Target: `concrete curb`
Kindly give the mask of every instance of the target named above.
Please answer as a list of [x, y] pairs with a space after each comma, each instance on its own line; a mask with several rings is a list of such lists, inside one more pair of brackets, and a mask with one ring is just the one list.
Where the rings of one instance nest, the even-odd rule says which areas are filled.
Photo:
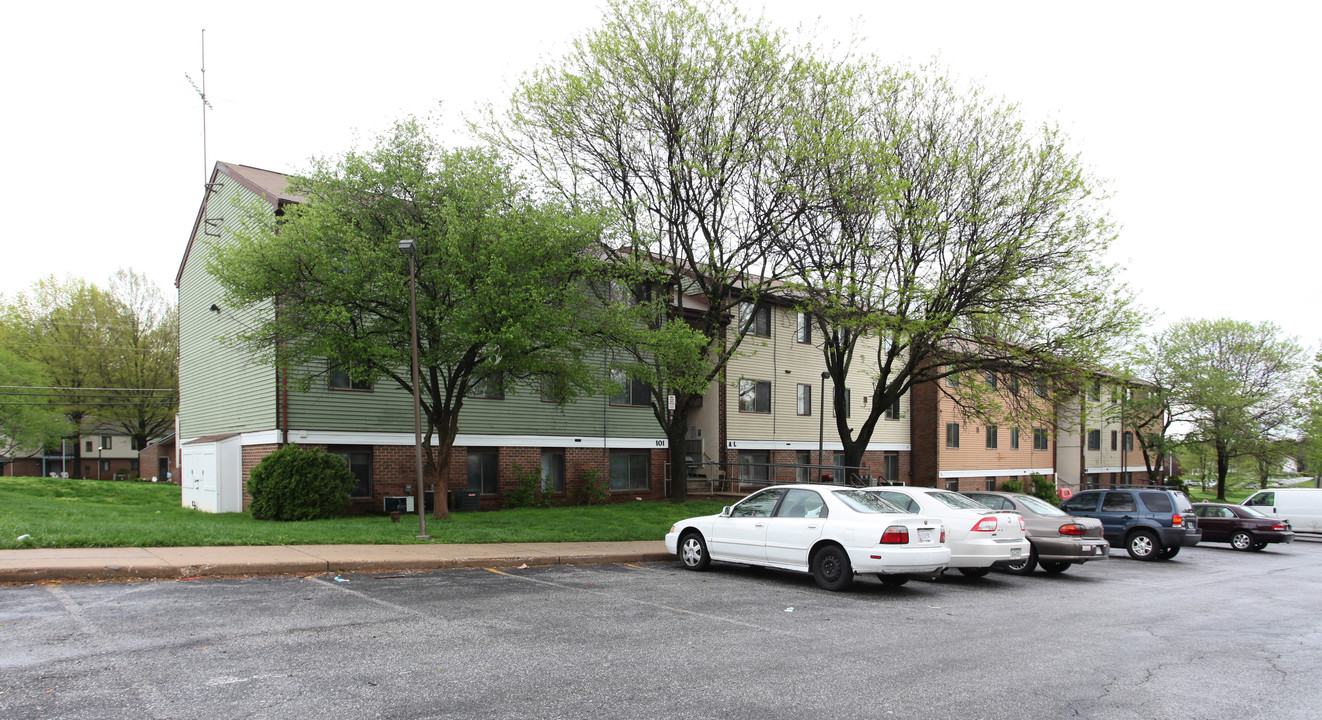
[[344, 572], [419, 571], [461, 568], [599, 564], [664, 561], [673, 558], [659, 541], [612, 543], [536, 543], [473, 545], [416, 545], [236, 546], [165, 548], [88, 548], [17, 550], [0, 550], [0, 582], [9, 584], [48, 581], [74, 581], [172, 579], [203, 577], [264, 576]]

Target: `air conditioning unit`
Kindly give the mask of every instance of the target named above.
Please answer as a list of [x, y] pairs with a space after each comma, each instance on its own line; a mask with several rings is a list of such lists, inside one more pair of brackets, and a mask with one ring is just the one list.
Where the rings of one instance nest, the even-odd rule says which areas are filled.
[[404, 513], [411, 513], [415, 511], [415, 502], [413, 496], [386, 496], [383, 500], [383, 506], [384, 512], [391, 513], [395, 512]]

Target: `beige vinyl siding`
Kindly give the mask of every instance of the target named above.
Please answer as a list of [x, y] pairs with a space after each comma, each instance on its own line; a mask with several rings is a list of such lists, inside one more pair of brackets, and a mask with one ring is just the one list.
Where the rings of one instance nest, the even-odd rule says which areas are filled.
[[[986, 448], [986, 422], [978, 419], [969, 419], [961, 414], [953, 399], [941, 394], [939, 401], [939, 420], [936, 431], [940, 433], [938, 445], [938, 467], [941, 472], [960, 471], [985, 471], [987, 476], [996, 476], [998, 471], [1049, 468], [1055, 467], [1055, 456], [1049, 442], [1047, 450], [1033, 450], [1033, 428], [1026, 420], [1023, 426], [1009, 420], [998, 422], [998, 447], [993, 449]], [[959, 448], [946, 447], [946, 423], [959, 423]], [[1010, 430], [1017, 426], [1020, 432], [1019, 449], [1011, 449]], [[1037, 427], [1045, 426], [1046, 420], [1039, 420]]]
[[[236, 181], [222, 173], [217, 178], [225, 185], [211, 197], [203, 213], [203, 218], [221, 218], [221, 239], [206, 234], [207, 222], [200, 223], [179, 282], [178, 295], [180, 334], [179, 382], [180, 388], [180, 436], [185, 439], [215, 434], [273, 429], [276, 422], [276, 374], [272, 367], [260, 363], [245, 350], [223, 343], [244, 327], [252, 327], [261, 313], [270, 312], [268, 307], [244, 313], [224, 306], [218, 284], [205, 270], [214, 243], [223, 241], [223, 236], [239, 217], [237, 203], [250, 202], [254, 197]], [[213, 304], [221, 306], [219, 314], [209, 309]]]
[[[1119, 392], [1119, 388], [1103, 383], [1100, 400], [1093, 400], [1087, 392], [1081, 394], [1084, 409], [1083, 414], [1081, 447], [1083, 452], [1084, 472], [1090, 472], [1097, 468], [1111, 468], [1144, 466], [1142, 454], [1135, 439], [1133, 450], [1127, 452], [1123, 450], [1124, 429], [1121, 424], [1121, 402], [1111, 403], [1110, 399], [1112, 390]], [[1087, 435], [1090, 430], [1100, 430], [1100, 450], [1088, 450]], [[1117, 435], [1116, 450], [1111, 450], [1111, 434], [1114, 430]]]
[[[833, 392], [831, 380], [826, 381], [824, 391], [821, 373], [824, 368], [817, 328], [813, 330], [813, 343], [800, 343], [796, 341], [797, 315], [792, 309], [772, 306], [771, 338], [748, 335], [727, 367], [727, 432], [731, 440], [765, 440], [789, 442], [817, 441], [824, 411], [824, 435], [827, 443], [839, 441], [830, 400]], [[846, 385], [850, 391], [850, 420], [860, 423], [870, 410], [874, 385], [870, 370], [874, 370], [877, 342], [876, 338], [862, 338], [857, 346], [855, 363]], [[770, 381], [772, 413], [740, 412], [739, 391], [741, 379]], [[901, 399], [901, 415], [899, 420], [879, 420], [871, 442], [908, 444], [910, 440], [909, 399], [908, 394]], [[812, 415], [797, 414], [797, 388], [799, 384], [812, 385]]]

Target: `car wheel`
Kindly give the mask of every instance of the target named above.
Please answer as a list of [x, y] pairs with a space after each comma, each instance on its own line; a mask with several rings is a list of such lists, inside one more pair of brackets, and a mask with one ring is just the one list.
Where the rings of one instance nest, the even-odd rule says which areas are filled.
[[685, 534], [680, 541], [680, 557], [685, 567], [690, 570], [699, 571], [706, 569], [710, 563], [710, 556], [701, 534], [695, 531]]
[[1128, 553], [1132, 559], [1148, 561], [1156, 560], [1160, 551], [1156, 535], [1150, 531], [1140, 530], [1131, 535], [1128, 539], [1126, 544]]
[[1253, 544], [1251, 549], [1254, 551], [1260, 551], [1264, 549], [1269, 543], [1263, 542], [1257, 542]]
[[1038, 564], [1037, 555], [1035, 549], [1030, 549], [1030, 553], [1026, 557], [1003, 567], [1009, 572], [1021, 575], [1028, 575], [1032, 573]]
[[1255, 539], [1252, 533], [1244, 530], [1236, 531], [1232, 536], [1231, 541], [1232, 547], [1237, 550], [1246, 551], [1251, 550], [1255, 544]]
[[1172, 558], [1179, 554], [1180, 550], [1180, 546], [1169, 546], [1161, 549], [1158, 553], [1158, 558], [1163, 560]]
[[1046, 572], [1052, 574], [1058, 574], [1064, 572], [1072, 563], [1064, 561], [1045, 561], [1041, 563], [1041, 568]]
[[879, 574], [878, 579], [885, 585], [892, 587], [899, 587], [909, 582], [911, 576], [903, 574]]
[[985, 567], [981, 568], [958, 568], [959, 572], [967, 577], [978, 578], [984, 577], [990, 573], [990, 568]]
[[852, 567], [847, 554], [839, 545], [826, 545], [818, 550], [813, 556], [811, 564], [812, 574], [817, 585], [823, 589], [833, 591], [845, 590], [852, 583], [853, 577]]

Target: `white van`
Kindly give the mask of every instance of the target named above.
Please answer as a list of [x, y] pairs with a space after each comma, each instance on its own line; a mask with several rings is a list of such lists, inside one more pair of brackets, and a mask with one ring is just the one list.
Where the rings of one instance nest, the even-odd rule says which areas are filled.
[[1288, 520], [1294, 532], [1322, 533], [1322, 488], [1281, 488], [1258, 491], [1243, 502], [1244, 506], [1251, 507], [1269, 516]]

